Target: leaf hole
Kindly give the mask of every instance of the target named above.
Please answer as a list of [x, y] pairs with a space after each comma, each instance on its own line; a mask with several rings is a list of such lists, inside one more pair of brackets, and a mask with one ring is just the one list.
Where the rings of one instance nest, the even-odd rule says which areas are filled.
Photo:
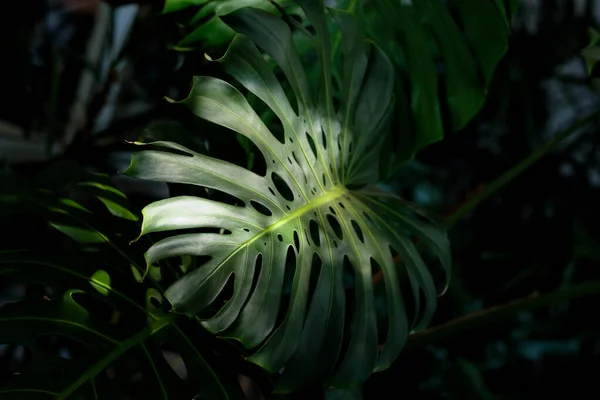
[[330, 212], [334, 215], [337, 215], [333, 207], [331, 206], [329, 206], [329, 208]]
[[283, 237], [281, 233], [279, 233], [278, 235], [277, 233], [277, 237], [280, 242], [283, 242]]
[[162, 308], [162, 303], [157, 298], [152, 296], [152, 297], [149, 298], [149, 300], [152, 306], [158, 309]]
[[290, 165], [293, 165], [293, 163], [290, 157], [287, 158]]
[[321, 257], [317, 253], [313, 253], [311, 264], [311, 269], [309, 282], [307, 311], [311, 306], [312, 302], [317, 286], [320, 275], [321, 275], [323, 263]]
[[[385, 344], [388, 334], [388, 320], [387, 315], [388, 305], [387, 298], [382, 292], [375, 290], [375, 298], [376, 302], [381, 304], [381, 306], [375, 307], [375, 314], [377, 326], [378, 344]], [[378, 275], [382, 276], [381, 272], [381, 268], [378, 262], [372, 257], [370, 257], [371, 276], [374, 277]]]
[[293, 234], [294, 244], [297, 252], [299, 253], [300, 251], [300, 243], [299, 236], [296, 230], [295, 229]]
[[322, 182], [325, 187], [327, 184], [326, 179], [326, 175], [323, 171], [322, 176]]
[[286, 209], [289, 211], [291, 211], [291, 209], [289, 205], [286, 205]]
[[301, 164], [300, 163], [295, 152], [293, 150], [292, 152], [292, 156], [294, 160], [295, 160], [297, 164]]
[[251, 231], [247, 228], [241, 228], [244, 230], [242, 231], [249, 232]]
[[272, 216], [272, 212], [267, 207], [260, 203], [254, 200], [251, 200], [250, 203], [255, 210], [262, 214], [266, 216]]
[[252, 107], [257, 113], [260, 117], [263, 122], [267, 127], [271, 133], [280, 143], [285, 144], [285, 136], [283, 124], [279, 118], [267, 104], [261, 99], [255, 95], [251, 95]]
[[[398, 281], [393, 283], [399, 286], [402, 293], [412, 293], [412, 296], [403, 296], [403, 300], [405, 304], [405, 308], [408, 320], [413, 322], [418, 313], [417, 309], [420, 308], [420, 294], [414, 292], [419, 288], [413, 285], [410, 272], [407, 268], [397, 268], [398, 274]], [[391, 256], [395, 264], [397, 264], [402, 261], [401, 257], [398, 250], [392, 246], [389, 246]], [[376, 274], [373, 282], [376, 284], [387, 278], [380, 274]]]
[[310, 134], [306, 134], [307, 140], [309, 144], [309, 146], [315, 158], [317, 158], [317, 151], [316, 146], [314, 140]]
[[271, 174], [271, 178], [278, 192], [288, 201], [293, 201], [294, 197], [293, 193], [291, 189], [287, 183], [281, 176], [274, 172]]
[[[245, 202], [239, 198], [230, 194], [216, 189], [208, 188], [200, 188], [203, 190], [198, 190], [193, 193], [195, 195], [224, 203], [241, 207], [245, 207]], [[174, 186], [178, 184], [176, 184], [169, 184]]]
[[345, 254], [343, 261], [343, 277], [342, 275], [344, 287], [346, 289], [353, 289], [355, 285], [355, 275], [354, 268], [348, 256]]
[[285, 260], [284, 273], [282, 287], [282, 293], [277, 316], [275, 322], [275, 326], [280, 326], [284, 321], [289, 309], [294, 277], [296, 270], [296, 254], [292, 245], [287, 247], [287, 252]]
[[161, 352], [166, 362], [179, 378], [185, 381], [188, 380], [188, 370], [185, 362], [183, 358], [180, 353], [162, 348]]
[[262, 271], [263, 257], [263, 255], [259, 253], [255, 261], [255, 265], [254, 274], [252, 280], [251, 289], [248, 296], [248, 299], [250, 299], [255, 290], [258, 283], [259, 278]]
[[341, 240], [343, 239], [343, 234], [342, 229], [336, 217], [330, 214], [327, 214], [327, 220], [331, 228], [337, 237]]
[[374, 228], [378, 229], [379, 227], [378, 225], [368, 213], [364, 212], [363, 213], [368, 223]]
[[[290, 294], [291, 292], [293, 281], [296, 270], [296, 254], [292, 246], [288, 246], [285, 264], [285, 268], [283, 284], [283, 293]], [[283, 309], [287, 309], [287, 307], [280, 307]]]
[[345, 209], [345, 207], [343, 203], [340, 202], [338, 203], [341, 208], [344, 209]]
[[394, 247], [390, 246], [389, 247], [389, 248], [391, 256], [395, 263], [397, 263], [400, 261], [400, 257], [399, 253]]
[[359, 225], [355, 220], [351, 220], [351, 224], [357, 236], [362, 243], [364, 243], [364, 238], [362, 230]]
[[324, 149], [327, 150], [327, 139], [324, 130], [321, 130], [321, 137]]
[[374, 276], [378, 274], [381, 269], [378, 263], [374, 258], [370, 257], [371, 275], [372, 276]]
[[320, 246], [320, 231], [319, 226], [315, 220], [311, 219], [309, 223], [309, 227], [310, 235], [312, 241], [316, 246]]
[[[349, 257], [345, 254], [343, 261], [343, 266], [342, 270], [345, 293], [344, 326], [341, 346], [339, 354], [346, 354], [349, 348], [352, 331], [352, 327], [354, 323], [356, 303], [355, 298], [355, 280], [354, 269]], [[340, 357], [336, 363], [335, 369], [337, 370], [343, 361], [343, 357]]]

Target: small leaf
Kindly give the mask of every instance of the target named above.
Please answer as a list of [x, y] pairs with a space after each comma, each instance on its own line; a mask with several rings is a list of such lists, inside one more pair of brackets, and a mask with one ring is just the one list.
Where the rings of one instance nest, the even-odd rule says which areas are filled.
[[94, 288], [101, 294], [105, 296], [109, 294], [111, 281], [110, 275], [106, 271], [102, 270], [97, 270], [91, 277], [91, 283]]
[[588, 45], [581, 52], [586, 64], [586, 68], [588, 75], [591, 75], [594, 67], [600, 59], [600, 47], [597, 45], [600, 41], [600, 32], [593, 28], [591, 27], [587, 29], [590, 35], [590, 41]]

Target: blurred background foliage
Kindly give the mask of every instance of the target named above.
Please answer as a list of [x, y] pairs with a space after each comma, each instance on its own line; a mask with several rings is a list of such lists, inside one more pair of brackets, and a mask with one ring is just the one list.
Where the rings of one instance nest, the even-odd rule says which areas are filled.
[[[600, 371], [600, 325], [595, 314], [600, 302], [600, 156], [598, 128], [596, 123], [584, 126], [472, 210], [463, 209], [450, 230], [455, 270], [449, 292], [442, 298], [432, 327], [410, 338], [408, 348], [389, 370], [373, 375], [364, 388], [364, 398], [467, 399], [525, 399], [560, 394], [574, 397], [597, 394], [597, 376]], [[224, 42], [208, 40], [197, 46], [204, 51], [186, 51], [197, 32], [176, 12], [160, 15], [162, 1], [33, 0], [8, 3], [0, 14], [4, 73], [0, 77], [3, 93], [0, 110], [0, 157], [3, 167], [32, 178], [55, 161], [73, 161], [93, 172], [107, 173], [114, 184], [127, 195], [135, 208], [188, 189], [129, 179], [114, 172], [127, 168], [130, 149], [126, 143], [142, 135], [158, 140], [166, 130], [180, 134], [190, 148], [208, 148], [220, 157], [244, 165], [249, 162], [243, 142], [231, 144], [231, 138], [205, 126], [186, 111], [162, 101], [163, 96], [180, 99], [188, 93], [191, 75], [223, 76], [223, 72], [205, 60], [203, 52], [217, 53]], [[507, 51], [490, 81], [482, 111], [456, 133], [423, 149], [386, 183], [406, 197], [447, 217], [560, 132], [599, 108], [599, 100], [594, 83], [598, 73], [593, 27], [600, 21], [600, 0], [523, 0], [514, 18]], [[14, 233], [14, 221], [3, 222], [1, 246], [6, 250], [19, 234], [31, 242], [59, 243], [40, 224], [21, 234]], [[24, 361], [17, 350], [0, 343], [0, 376], [14, 373]], [[25, 295], [27, 289], [0, 279], [0, 305]], [[250, 398], [261, 398], [255, 386], [243, 377], [242, 385]], [[211, 18], [195, 15], [204, 22]]]

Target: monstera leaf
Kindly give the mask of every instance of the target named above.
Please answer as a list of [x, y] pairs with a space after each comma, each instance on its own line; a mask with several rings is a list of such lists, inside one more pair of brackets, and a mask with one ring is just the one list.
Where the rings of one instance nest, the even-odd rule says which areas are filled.
[[[71, 163], [61, 163], [47, 170], [32, 182], [1, 175], [0, 204], [0, 217], [10, 219], [0, 226], [6, 232], [16, 225], [29, 234], [22, 240], [7, 236], [0, 249], [0, 280], [20, 288], [26, 294], [0, 306], [0, 340], [2, 365], [21, 365], [10, 375], [0, 374], [0, 399], [95, 399], [111, 397], [117, 399], [190, 399], [197, 395], [218, 399], [243, 398], [239, 389], [223, 374], [216, 375], [190, 337], [189, 332], [163, 311], [164, 291], [159, 283], [148, 279], [140, 283], [143, 271], [126, 244], [131, 237], [131, 226], [137, 219], [124, 194], [111, 185], [107, 177], [90, 173]], [[30, 222], [23, 227], [27, 214], [41, 217], [43, 239], [31, 240], [38, 226]], [[99, 204], [92, 213], [90, 199]], [[11, 241], [12, 249], [6, 249], [6, 241]], [[42, 244], [31, 249], [32, 243]]]
[[[253, 7], [260, 8], [275, 14], [278, 14], [277, 8], [268, 0], [166, 0], [161, 14], [168, 14], [177, 12], [188, 9], [193, 10], [195, 14], [185, 25], [188, 32], [178, 43], [176, 48], [184, 49], [196, 46], [214, 47], [226, 44], [234, 37], [235, 33], [229, 26], [222, 21], [221, 17], [241, 8], [248, 7]], [[283, 0], [282, 4], [287, 3]]]
[[[386, 368], [398, 356], [410, 331], [425, 326], [435, 310], [437, 293], [432, 276], [412, 241], [418, 239], [435, 255], [448, 274], [450, 267], [449, 247], [445, 232], [426, 219], [425, 213], [375, 185], [380, 176], [380, 158], [388, 154], [384, 144], [389, 131], [388, 121], [393, 110], [393, 69], [386, 55], [376, 46], [363, 40], [359, 24], [350, 12], [329, 9], [326, 15], [322, 1], [299, 1], [316, 31], [314, 42], [320, 55], [321, 91], [312, 96], [292, 40], [292, 31], [281, 19], [261, 10], [246, 7], [228, 15], [225, 21], [239, 33], [219, 62], [238, 83], [272, 109], [285, 129], [282, 138], [272, 134], [238, 89], [224, 81], [210, 77], [195, 77], [190, 95], [181, 102], [199, 117], [242, 134], [256, 146], [264, 158], [266, 173], [262, 176], [236, 165], [198, 153], [170, 141], [138, 143], [142, 150], [134, 153], [126, 174], [145, 179], [202, 186], [224, 192], [236, 199], [232, 204], [188, 196], [166, 199], [144, 207], [142, 234], [178, 231], [152, 245], [145, 255], [148, 269], [167, 258], [191, 255], [205, 261], [170, 286], [165, 293], [175, 312], [199, 317], [208, 330], [241, 342], [246, 348], [255, 350], [248, 359], [273, 373], [283, 373], [276, 390], [287, 393], [305, 384], [325, 380], [337, 388], [365, 381], [372, 372]], [[331, 43], [327, 21], [331, 16], [342, 33], [344, 62], [342, 99], [334, 99], [331, 81]], [[293, 88], [296, 103], [294, 108], [257, 46], [277, 63]], [[384, 305], [382, 332], [378, 332], [375, 301]], [[400, 282], [406, 277], [412, 285], [412, 296], [402, 296]], [[377, 269], [383, 272], [383, 286], [375, 288], [372, 276]], [[234, 288], [229, 298], [218, 297], [230, 287]], [[401, 269], [394, 260], [398, 254], [404, 262]], [[206, 308], [213, 309], [212, 315], [205, 315]], [[384, 292], [382, 299], [373, 293]]]
[[418, 150], [444, 138], [444, 132], [453, 133], [463, 128], [483, 106], [489, 85], [496, 67], [507, 50], [510, 22], [518, 6], [519, 0], [423, 0], [408, 2], [401, 0], [382, 0], [370, 2], [371, 6], [366, 12], [369, 31], [392, 58], [395, 65], [398, 107], [396, 111], [397, 136], [396, 141], [397, 156], [396, 163], [401, 163], [412, 157]]

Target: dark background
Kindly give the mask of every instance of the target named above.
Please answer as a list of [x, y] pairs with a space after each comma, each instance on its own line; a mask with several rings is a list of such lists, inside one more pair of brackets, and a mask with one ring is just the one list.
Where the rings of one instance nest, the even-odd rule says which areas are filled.
[[[365, 398], [466, 399], [526, 399], [560, 394], [575, 397], [597, 398], [600, 367], [599, 295], [581, 285], [600, 282], [600, 166], [597, 127], [592, 123], [579, 131], [455, 224], [450, 233], [453, 246], [454, 276], [448, 293], [441, 298], [432, 328], [410, 339], [407, 350], [389, 370], [374, 375], [365, 387]], [[3, 5], [0, 14], [1, 61], [0, 88], [0, 162], [21, 174], [33, 175], [57, 160], [73, 160], [92, 170], [113, 174], [115, 181], [138, 207], [168, 195], [167, 185], [137, 182], [114, 174], [128, 165], [129, 148], [125, 140], [135, 140], [150, 122], [168, 121], [200, 141], [210, 139], [212, 148], [219, 148], [219, 139], [200, 135], [197, 121], [184, 110], [169, 106], [162, 97], [182, 98], [188, 91], [192, 74], [221, 74], [207, 65], [201, 52], [179, 53], [167, 47], [180, 32], [168, 17], [156, 16], [161, 1], [130, 5], [125, 1], [111, 1], [112, 6], [92, 0], [30, 0]], [[562, 130], [598, 107], [598, 96], [590, 87], [580, 50], [589, 43], [588, 27], [597, 25], [600, 1], [524, 0], [513, 24], [508, 53], [499, 65], [484, 108], [464, 130], [425, 149], [388, 183], [409, 199], [446, 215]], [[238, 162], [246, 156], [241, 146], [230, 143], [223, 147], [221, 157]], [[12, 368], [0, 345], [0, 374]], [[14, 296], [7, 285], [0, 286], [0, 300]]]

